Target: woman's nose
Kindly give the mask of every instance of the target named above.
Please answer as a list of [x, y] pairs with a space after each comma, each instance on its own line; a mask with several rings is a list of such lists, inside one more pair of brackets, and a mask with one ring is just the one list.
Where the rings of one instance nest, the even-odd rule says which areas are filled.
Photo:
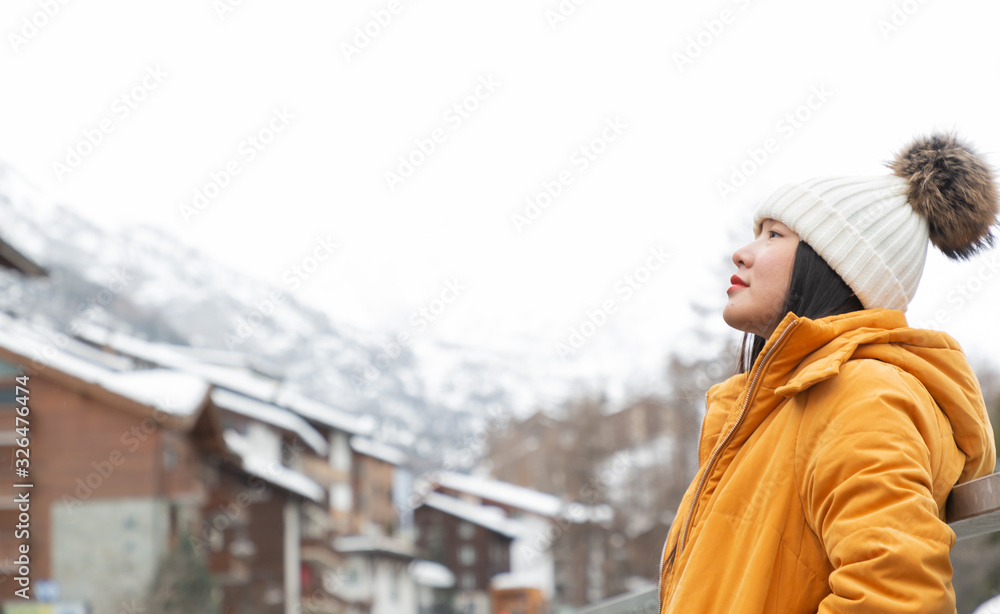
[[732, 260], [737, 267], [737, 268], [744, 267], [749, 267], [752, 263], [752, 257], [751, 250], [749, 249], [752, 244], [748, 244], [738, 249], [733, 253]]

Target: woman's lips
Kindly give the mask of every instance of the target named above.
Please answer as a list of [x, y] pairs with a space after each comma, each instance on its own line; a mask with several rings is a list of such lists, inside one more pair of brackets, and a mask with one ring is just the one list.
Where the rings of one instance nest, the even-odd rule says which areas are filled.
[[748, 285], [740, 278], [736, 275], [733, 275], [730, 280], [731, 284], [730, 288], [727, 290], [727, 294], [735, 289], [748, 287]]

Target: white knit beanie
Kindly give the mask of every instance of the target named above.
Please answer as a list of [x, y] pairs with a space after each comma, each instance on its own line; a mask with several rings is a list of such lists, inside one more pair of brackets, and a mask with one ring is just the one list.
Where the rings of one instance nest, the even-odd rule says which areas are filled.
[[966, 259], [995, 243], [991, 230], [1000, 209], [995, 182], [988, 165], [970, 148], [951, 135], [934, 135], [916, 140], [888, 164], [894, 174], [878, 177], [821, 177], [781, 187], [758, 206], [753, 219], [755, 237], [760, 235], [762, 220], [769, 218], [784, 223], [819, 254], [855, 293], [865, 308], [885, 308], [905, 311], [916, 292], [924, 266], [929, 240], [952, 259]]

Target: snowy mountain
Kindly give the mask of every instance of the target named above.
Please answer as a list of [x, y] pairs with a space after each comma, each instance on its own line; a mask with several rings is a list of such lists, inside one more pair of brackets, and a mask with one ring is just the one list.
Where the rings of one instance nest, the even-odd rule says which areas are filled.
[[[740, 336], [723, 324], [720, 314], [724, 298], [710, 280], [726, 278], [722, 261], [688, 267], [687, 277], [660, 289], [650, 288], [648, 298], [608, 324], [572, 360], [559, 359], [552, 343], [506, 337], [503, 351], [422, 336], [406, 347], [395, 343], [397, 331], [369, 332], [338, 321], [285, 293], [275, 302], [273, 286], [223, 266], [157, 228], [142, 226], [116, 233], [107, 232], [66, 208], [53, 204], [13, 169], [0, 163], [0, 237], [49, 270], [49, 278], [27, 279], [0, 270], [0, 309], [65, 330], [74, 321], [90, 322], [146, 340], [193, 346], [207, 350], [234, 350], [252, 355], [258, 365], [303, 394], [348, 411], [378, 418], [377, 438], [404, 448], [429, 463], [470, 456], [459, 451], [481, 448], [482, 437], [501, 416], [522, 418], [536, 411], [555, 409], [572, 396], [603, 393], [617, 406], [641, 394], [669, 395], [664, 369], [671, 354], [688, 364], [730, 352], [707, 376], [717, 381], [727, 375], [733, 346]], [[990, 321], [1000, 298], [1000, 286], [983, 263], [997, 257], [988, 253], [982, 262], [959, 267], [930, 258], [922, 290], [907, 316], [916, 327], [944, 308], [952, 319], [939, 327], [955, 335], [976, 364], [996, 361], [993, 350], [1000, 342], [998, 327], [977, 328], [976, 323]], [[954, 272], [960, 269], [960, 287], [974, 286], [960, 306], [945, 298], [956, 293]]]
[[[572, 384], [532, 374], [523, 357], [507, 356], [486, 350], [422, 339], [410, 347], [394, 347], [395, 332], [372, 333], [335, 321], [284, 292], [280, 300], [273, 300], [277, 288], [229, 269], [154, 227], [140, 226], [118, 233], [109, 233], [64, 207], [51, 203], [12, 168], [0, 165], [0, 213], [5, 221], [1, 231], [3, 239], [49, 271], [49, 278], [25, 279], [5, 271], [0, 272], [0, 309], [69, 333], [71, 322], [96, 324], [137, 338], [214, 350], [233, 350], [253, 355], [261, 369], [282, 378], [301, 393], [352, 412], [379, 418], [378, 438], [407, 449], [419, 457], [439, 461], [473, 434], [483, 430], [491, 416], [532, 413], [540, 403], [557, 401], [570, 393]], [[544, 386], [532, 386], [531, 379], [547, 382]]]

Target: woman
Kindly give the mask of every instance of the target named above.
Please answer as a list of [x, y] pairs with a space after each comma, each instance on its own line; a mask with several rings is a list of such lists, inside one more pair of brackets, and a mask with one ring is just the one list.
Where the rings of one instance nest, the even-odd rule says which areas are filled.
[[911, 143], [889, 166], [894, 173], [883, 177], [820, 178], [783, 187], [761, 204], [754, 216], [755, 240], [733, 253], [736, 268], [723, 316], [728, 324], [746, 333], [737, 374], [709, 389], [699, 448], [699, 470], [681, 503], [663, 550], [660, 583], [661, 613], [932, 613], [956, 611], [949, 554], [956, 538], [944, 520], [944, 504], [952, 486], [993, 472], [995, 446], [980, 386], [958, 343], [944, 332], [908, 328], [904, 312], [918, 285], [929, 241], [953, 259], [967, 258], [992, 245], [999, 200], [990, 168], [972, 150], [949, 135], [937, 135]]

